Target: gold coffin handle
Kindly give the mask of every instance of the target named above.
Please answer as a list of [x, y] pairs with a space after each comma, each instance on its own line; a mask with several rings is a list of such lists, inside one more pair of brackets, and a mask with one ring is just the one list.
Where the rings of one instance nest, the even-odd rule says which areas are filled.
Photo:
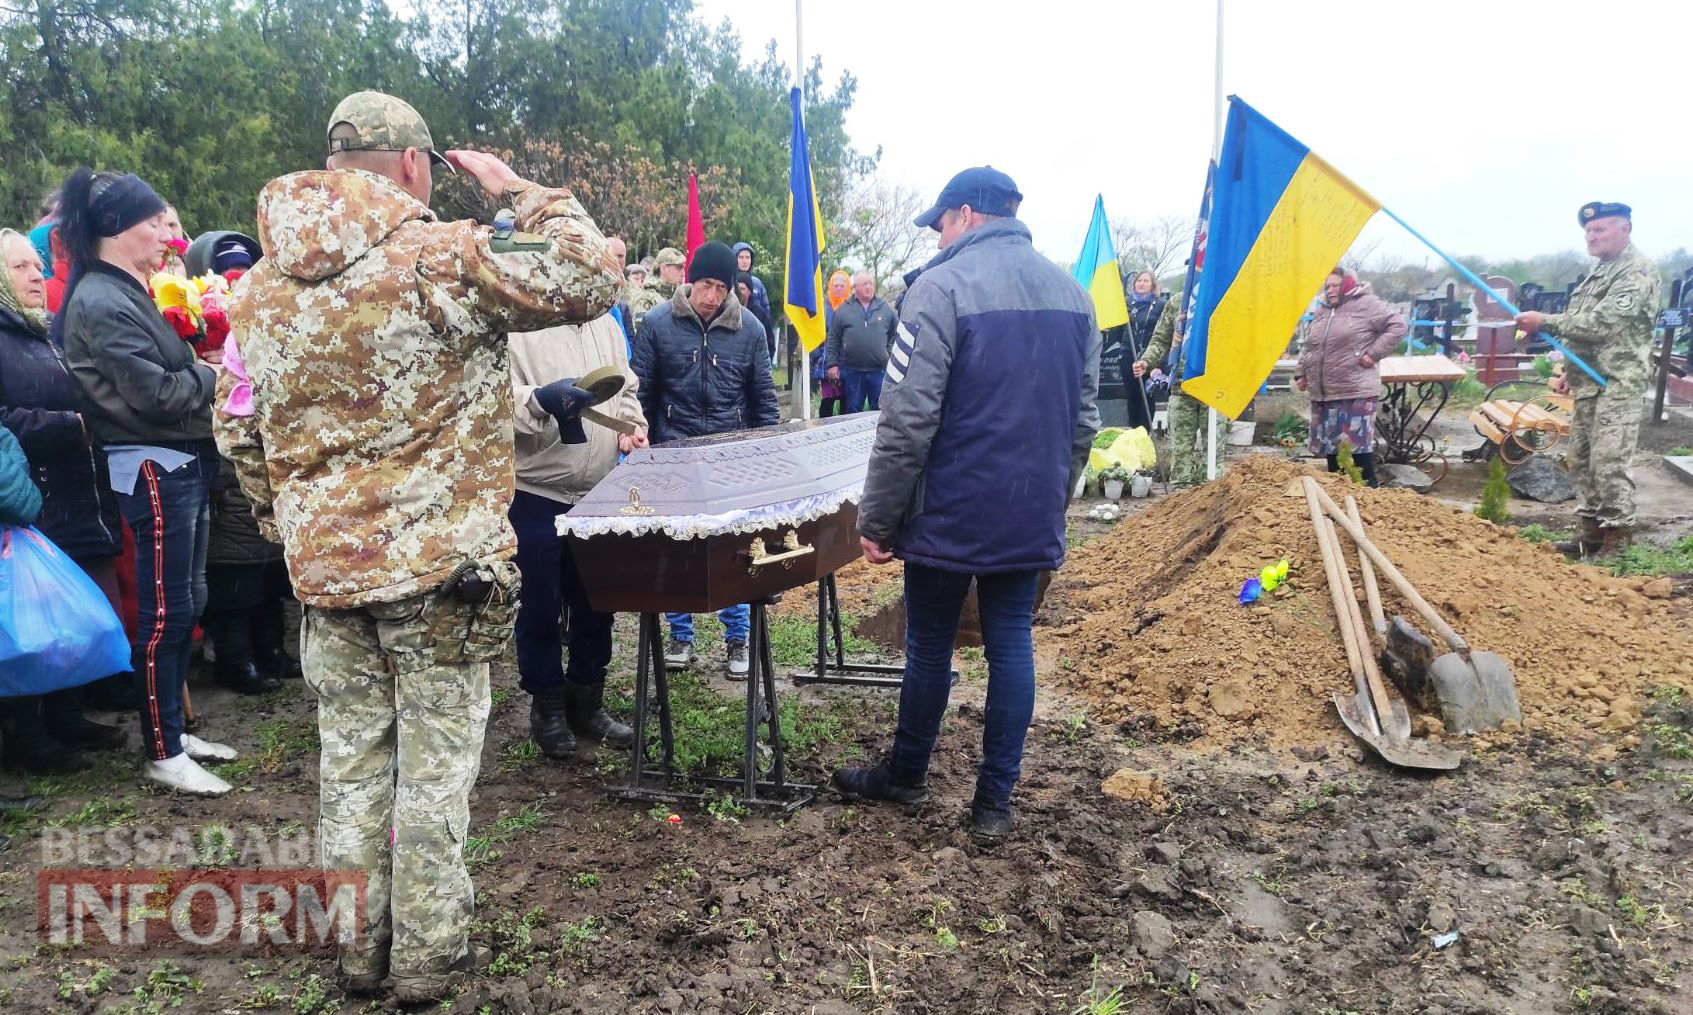
[[782, 551], [774, 554], [770, 553], [762, 537], [754, 537], [750, 542], [747, 555], [749, 559], [748, 572], [755, 575], [761, 567], [780, 564], [785, 568], [791, 568], [793, 562], [815, 552], [815, 547], [800, 544], [797, 529], [788, 531], [783, 538]]

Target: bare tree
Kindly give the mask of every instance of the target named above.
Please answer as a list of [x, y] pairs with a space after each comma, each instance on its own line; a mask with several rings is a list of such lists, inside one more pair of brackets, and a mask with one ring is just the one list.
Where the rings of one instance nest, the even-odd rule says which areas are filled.
[[915, 189], [892, 183], [879, 177], [870, 177], [847, 195], [841, 219], [829, 241], [825, 256], [831, 265], [844, 264], [871, 272], [880, 288], [898, 279], [904, 272], [926, 260], [935, 250], [935, 235], [933, 231], [917, 227], [911, 222], [927, 206], [924, 198]]
[[1127, 276], [1143, 270], [1151, 270], [1160, 280], [1180, 266], [1191, 246], [1195, 224], [1193, 217], [1169, 215], [1155, 219], [1135, 221], [1121, 218], [1112, 222], [1111, 227], [1113, 241], [1121, 267]]

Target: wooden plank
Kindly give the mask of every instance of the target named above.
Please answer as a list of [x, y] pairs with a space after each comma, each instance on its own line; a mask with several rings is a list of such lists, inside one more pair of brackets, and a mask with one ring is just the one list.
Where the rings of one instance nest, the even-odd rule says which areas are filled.
[[1432, 354], [1415, 356], [1391, 356], [1383, 358], [1379, 363], [1380, 377], [1383, 384], [1399, 384], [1429, 382], [1452, 382], [1464, 378], [1469, 373], [1466, 369], [1444, 355]]
[[1505, 435], [1503, 431], [1492, 423], [1485, 413], [1478, 409], [1470, 414], [1469, 420], [1483, 436], [1495, 444], [1499, 444], [1503, 442]]

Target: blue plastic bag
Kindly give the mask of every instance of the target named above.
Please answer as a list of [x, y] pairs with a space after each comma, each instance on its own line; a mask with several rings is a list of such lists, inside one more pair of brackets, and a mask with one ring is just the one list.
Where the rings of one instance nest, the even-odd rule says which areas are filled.
[[130, 648], [121, 622], [96, 584], [54, 544], [34, 528], [7, 526], [0, 528], [0, 696], [36, 695], [79, 685], [130, 669]]

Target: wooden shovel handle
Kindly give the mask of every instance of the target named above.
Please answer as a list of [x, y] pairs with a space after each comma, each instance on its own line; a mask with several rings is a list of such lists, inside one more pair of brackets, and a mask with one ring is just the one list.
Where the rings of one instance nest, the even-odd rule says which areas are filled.
[[1309, 495], [1314, 497], [1339, 528], [1346, 532], [1410, 604], [1420, 617], [1432, 627], [1453, 651], [1467, 656], [1469, 651], [1467, 643], [1417, 591], [1392, 562], [1370, 540], [1361, 527], [1355, 524], [1310, 476], [1301, 477]]
[[[1385, 642], [1387, 624], [1381, 602], [1381, 597], [1374, 566], [1367, 554], [1359, 551], [1359, 562], [1369, 610], [1371, 623], [1377, 637]], [[1348, 494], [1345, 504], [1349, 518], [1363, 531], [1364, 526], [1355, 498]]]
[[1362, 689], [1364, 674], [1361, 651], [1344, 601], [1339, 574], [1340, 567], [1337, 540], [1331, 540], [1332, 532], [1311, 489], [1307, 487], [1305, 491], [1312, 524], [1324, 567], [1325, 579], [1331, 593], [1331, 598], [1351, 674], [1355, 683]]

